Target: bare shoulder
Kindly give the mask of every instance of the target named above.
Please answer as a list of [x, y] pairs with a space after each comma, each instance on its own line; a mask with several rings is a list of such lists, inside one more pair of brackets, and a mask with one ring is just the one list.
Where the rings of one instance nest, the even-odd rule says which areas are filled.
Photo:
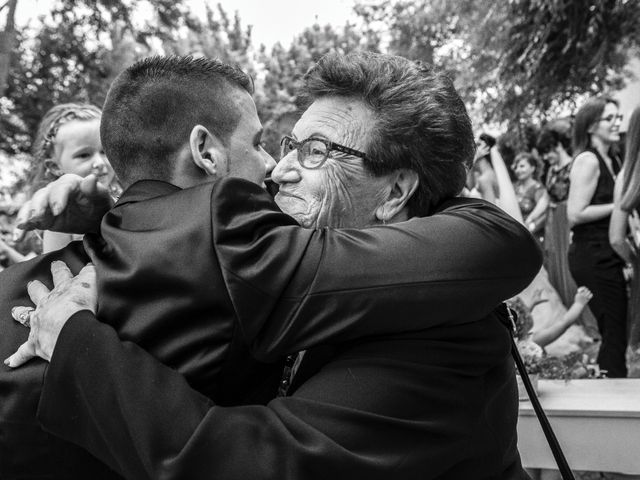
[[599, 170], [599, 165], [598, 160], [595, 154], [589, 151], [585, 151], [576, 156], [573, 162], [572, 171], [576, 169], [593, 170]]

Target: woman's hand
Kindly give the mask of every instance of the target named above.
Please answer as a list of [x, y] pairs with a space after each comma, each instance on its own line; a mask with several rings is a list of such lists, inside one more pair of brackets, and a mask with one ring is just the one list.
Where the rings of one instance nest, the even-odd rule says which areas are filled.
[[3, 362], [11, 368], [16, 368], [36, 356], [50, 362], [60, 332], [70, 317], [81, 310], [90, 310], [95, 314], [97, 307], [97, 292], [95, 267], [91, 264], [87, 265], [74, 277], [65, 263], [60, 261], [54, 261], [51, 266], [54, 288], [51, 292], [44, 284], [37, 280], [29, 283], [27, 287], [29, 295], [36, 307], [18, 306], [12, 309], [13, 319], [30, 328], [29, 338], [16, 352]]

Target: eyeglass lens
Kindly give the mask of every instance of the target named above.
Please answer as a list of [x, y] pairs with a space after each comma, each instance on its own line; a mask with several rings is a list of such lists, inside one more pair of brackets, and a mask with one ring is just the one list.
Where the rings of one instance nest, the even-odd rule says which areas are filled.
[[312, 138], [297, 142], [289, 137], [283, 137], [281, 145], [281, 159], [283, 158], [294, 149], [296, 149], [298, 154], [297, 158], [301, 165], [306, 168], [317, 168], [325, 162], [329, 153], [329, 147], [321, 140]]

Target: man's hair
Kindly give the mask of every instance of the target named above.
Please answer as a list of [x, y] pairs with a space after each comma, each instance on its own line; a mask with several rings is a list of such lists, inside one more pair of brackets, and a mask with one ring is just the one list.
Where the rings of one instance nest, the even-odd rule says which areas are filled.
[[173, 156], [188, 141], [191, 130], [197, 124], [203, 125], [224, 142], [237, 127], [241, 114], [229, 96], [235, 87], [253, 94], [253, 84], [251, 78], [240, 69], [223, 63], [217, 60], [187, 56], [154, 56], [142, 60], [129, 67], [114, 80], [104, 104], [101, 126], [101, 137], [104, 150], [119, 178], [128, 184], [138, 179], [151, 178], [169, 180], [173, 172]]
[[571, 122], [564, 119], [558, 119], [545, 125], [537, 140], [536, 145], [539, 154], [543, 155], [556, 148], [559, 143], [562, 146], [568, 154], [571, 154]]
[[467, 171], [474, 157], [475, 145], [471, 122], [463, 102], [448, 77], [433, 70], [430, 66], [397, 56], [364, 52], [354, 52], [346, 55], [328, 54], [307, 72], [302, 96], [310, 103], [321, 97], [336, 96], [360, 99], [374, 114], [374, 123], [368, 131], [365, 166], [375, 175], [382, 175], [403, 168], [415, 171], [419, 177], [419, 187], [407, 204], [410, 217], [427, 215], [442, 200], [459, 194], [465, 183]]
[[573, 152], [576, 156], [588, 149], [591, 145], [591, 135], [589, 131], [592, 126], [598, 122], [607, 104], [613, 104], [618, 106], [618, 102], [611, 97], [602, 96], [587, 101], [578, 111], [575, 117], [573, 131]]

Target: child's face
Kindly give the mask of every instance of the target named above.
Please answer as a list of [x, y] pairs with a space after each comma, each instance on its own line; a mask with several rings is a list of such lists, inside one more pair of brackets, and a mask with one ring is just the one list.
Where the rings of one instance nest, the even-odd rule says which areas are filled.
[[72, 120], [60, 126], [56, 135], [54, 152], [57, 166], [62, 173], [70, 173], [85, 177], [92, 173], [97, 175], [100, 182], [108, 187], [114, 177], [114, 172], [107, 160], [101, 145], [99, 131], [100, 119], [90, 120]]

